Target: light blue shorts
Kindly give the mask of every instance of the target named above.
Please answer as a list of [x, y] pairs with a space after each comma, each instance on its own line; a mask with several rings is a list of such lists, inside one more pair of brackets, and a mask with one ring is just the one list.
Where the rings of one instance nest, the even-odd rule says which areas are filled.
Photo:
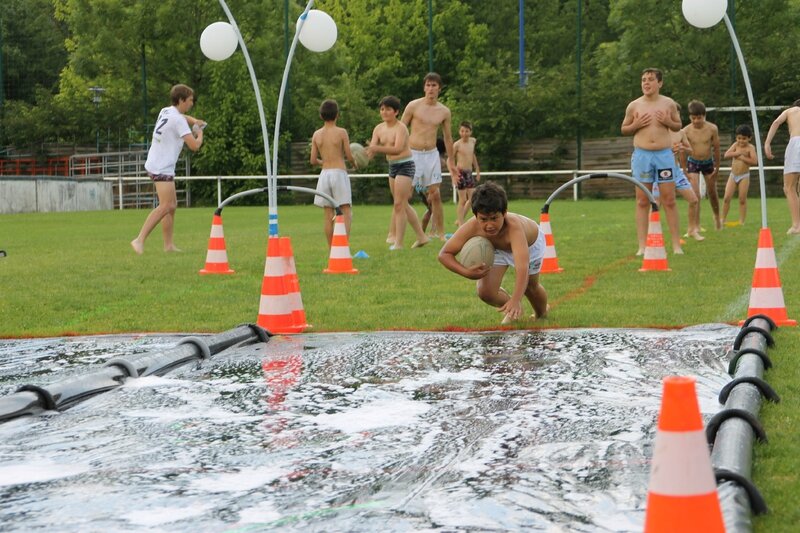
[[636, 179], [643, 183], [666, 182], [670, 182], [674, 180], [675, 174], [675, 165], [673, 151], [669, 148], [652, 151], [636, 147], [632, 155], [631, 162], [632, 176]]
[[[540, 272], [546, 248], [546, 243], [544, 233], [540, 227], [537, 239], [533, 244], [529, 246], [529, 256], [528, 275], [538, 274]], [[509, 266], [514, 267], [513, 253], [510, 251], [499, 250], [495, 249], [494, 261], [493, 266]]]

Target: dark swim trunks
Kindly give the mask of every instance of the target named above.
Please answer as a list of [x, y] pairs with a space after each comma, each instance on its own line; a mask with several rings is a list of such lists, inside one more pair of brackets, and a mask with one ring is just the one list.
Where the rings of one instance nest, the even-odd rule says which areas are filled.
[[157, 182], [169, 182], [174, 181], [174, 176], [170, 175], [162, 174], [153, 174], [148, 172], [148, 175], [152, 181]]
[[390, 161], [388, 174], [390, 178], [394, 178], [398, 175], [405, 176], [413, 179], [415, 171], [415, 165], [414, 161], [410, 159], [399, 161]]
[[476, 182], [473, 176], [472, 170], [460, 170], [458, 179], [457, 184], [457, 189], [460, 190], [475, 188]]
[[714, 171], [714, 159], [700, 160], [696, 160], [689, 156], [687, 159], [687, 173], [693, 173], [712, 174]]

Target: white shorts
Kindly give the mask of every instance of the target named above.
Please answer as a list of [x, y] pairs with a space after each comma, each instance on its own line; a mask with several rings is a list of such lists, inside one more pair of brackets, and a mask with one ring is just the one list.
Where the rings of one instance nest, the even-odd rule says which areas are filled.
[[439, 153], [437, 149], [421, 151], [411, 149], [412, 156], [415, 166], [415, 172], [413, 180], [414, 187], [419, 191], [425, 192], [432, 185], [438, 184], [442, 182], [441, 162]]
[[[348, 205], [352, 204], [352, 196], [349, 178], [347, 171], [342, 169], [323, 169], [320, 174], [316, 190], [332, 197], [340, 205]], [[321, 196], [315, 196], [314, 201], [314, 205], [321, 207], [333, 207], [328, 200]]]
[[791, 137], [785, 151], [783, 174], [796, 173], [800, 172], [800, 136]]
[[[544, 233], [540, 227], [537, 239], [533, 244], [529, 246], [529, 256], [528, 275], [538, 274], [541, 268], [546, 248], [546, 242]], [[493, 266], [509, 266], [514, 267], [513, 253], [510, 251], [499, 250], [495, 249], [494, 261]]]

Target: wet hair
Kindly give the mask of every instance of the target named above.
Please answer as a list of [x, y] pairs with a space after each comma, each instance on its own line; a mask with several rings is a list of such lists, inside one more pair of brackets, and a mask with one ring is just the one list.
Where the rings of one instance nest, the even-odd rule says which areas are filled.
[[186, 85], [182, 84], [177, 84], [172, 87], [170, 91], [170, 95], [171, 103], [175, 105], [179, 104], [181, 100], [186, 100], [190, 97], [194, 96], [194, 93], [193, 89]]
[[485, 214], [498, 213], [507, 213], [508, 202], [506, 193], [502, 187], [491, 181], [488, 181], [476, 187], [473, 194], [471, 204], [472, 212], [476, 215], [479, 213]]
[[753, 132], [750, 126], [746, 124], [741, 124], [736, 128], [735, 133], [736, 135], [740, 135], [745, 136], [751, 138], [753, 137]]
[[388, 107], [394, 110], [399, 112], [401, 106], [401, 102], [399, 98], [393, 95], [389, 95], [382, 98], [379, 103], [379, 107]]
[[329, 99], [322, 102], [319, 109], [319, 113], [321, 118], [325, 121], [330, 121], [334, 120], [338, 117], [339, 111], [338, 103], [335, 100]]
[[649, 73], [651, 73], [655, 75], [657, 81], [659, 81], [659, 82], [663, 81], [663, 74], [661, 70], [656, 68], [650, 67], [643, 69], [641, 74], [643, 75]]
[[469, 129], [471, 131], [473, 130], [473, 126], [471, 122], [467, 121], [463, 121], [460, 123], [460, 127], [465, 127]]
[[441, 88], [443, 84], [441, 76], [438, 73], [434, 72], [431, 72], [427, 73], [423, 80], [423, 84], [429, 81], [437, 83]]
[[693, 100], [688, 103], [688, 109], [689, 115], [702, 116], [706, 116], [706, 108], [704, 103], [698, 100]]

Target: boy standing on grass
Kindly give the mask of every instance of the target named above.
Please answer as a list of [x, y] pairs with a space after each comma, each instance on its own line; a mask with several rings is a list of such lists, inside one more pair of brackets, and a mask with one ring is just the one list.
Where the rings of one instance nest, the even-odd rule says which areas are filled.
[[172, 87], [170, 93], [171, 106], [162, 108], [157, 119], [146, 161], [144, 166], [155, 187], [158, 198], [158, 206], [149, 213], [137, 237], [129, 243], [137, 254], [143, 254], [145, 240], [156, 226], [161, 222], [162, 228], [164, 252], [179, 252], [173, 241], [174, 218], [177, 207], [177, 196], [174, 181], [176, 164], [184, 144], [192, 151], [198, 151], [203, 142], [203, 130], [207, 122], [185, 115], [194, 105], [194, 91], [186, 85], [179, 84]]
[[[720, 164], [720, 143], [717, 125], [706, 121], [706, 108], [702, 101], [693, 100], [688, 103], [688, 110], [691, 123], [683, 128], [692, 147], [692, 155], [688, 157], [687, 166], [687, 175], [697, 196], [701, 197], [699, 185], [700, 173], [704, 177], [707, 195], [713, 211], [716, 230], [721, 229], [721, 225], [717, 187], [717, 180]], [[700, 220], [700, 208], [698, 204], [696, 220]]]
[[[319, 110], [320, 118], [324, 121], [324, 125], [319, 129], [315, 131], [312, 137], [310, 161], [312, 166], [318, 165], [322, 166], [316, 190], [325, 193], [335, 199], [342, 211], [347, 234], [349, 238], [352, 218], [351, 208], [352, 200], [350, 181], [345, 164], [345, 156], [355, 167], [355, 161], [351, 152], [348, 131], [336, 125], [339, 113], [337, 101], [328, 99], [322, 102]], [[314, 204], [324, 209], [324, 229], [329, 247], [331, 246], [334, 227], [335, 210], [325, 198], [317, 195], [314, 200]]]
[[[459, 128], [459, 139], [455, 141], [453, 147], [458, 175], [457, 187], [458, 201], [456, 226], [462, 226], [476, 185], [480, 180], [480, 167], [475, 153], [476, 139], [471, 136], [473, 128], [471, 123], [467, 121], [462, 121]], [[473, 170], [476, 175], [473, 177]]]
[[798, 182], [800, 178], [800, 100], [796, 100], [790, 107], [782, 112], [773, 122], [769, 130], [764, 145], [766, 158], [773, 159], [773, 155], [771, 147], [771, 142], [781, 124], [787, 122], [790, 138], [785, 150], [784, 165], [784, 184], [783, 188], [791, 215], [792, 225], [786, 234], [800, 234], [800, 197], [798, 191]]
[[[652, 192], [654, 182], [658, 184], [662, 204], [664, 208], [673, 244], [673, 254], [683, 254], [680, 241], [678, 216], [675, 198], [675, 164], [672, 148], [671, 131], [678, 131], [681, 126], [680, 118], [674, 100], [659, 93], [663, 83], [663, 76], [661, 70], [654, 68], [647, 68], [642, 71], [641, 78], [642, 95], [628, 104], [621, 127], [621, 134], [633, 136], [634, 150], [631, 159], [632, 176]], [[636, 186], [636, 220], [639, 243], [638, 255], [643, 255], [645, 251], [642, 235], [646, 237], [649, 221], [650, 201], [640, 188]]]
[[[521, 301], [524, 294], [532, 306], [534, 313], [531, 318], [538, 319], [546, 317], [548, 312], [547, 293], [539, 281], [539, 275], [545, 251], [545, 237], [536, 222], [524, 216], [507, 211], [507, 197], [505, 191], [492, 181], [476, 186], [471, 203], [474, 216], [461, 225], [441, 249], [438, 258], [442, 265], [453, 272], [469, 279], [477, 280], [477, 294], [480, 299], [504, 314], [503, 323], [520, 319], [523, 314]], [[460, 264], [455, 258], [467, 241], [474, 236], [486, 237], [495, 248], [494, 265], [483, 264], [468, 268]], [[516, 273], [514, 290], [511, 295], [500, 286], [508, 266], [513, 266]]]
[[390, 235], [392, 239], [390, 250], [402, 250], [406, 223], [410, 224], [418, 239], [412, 244], [412, 249], [426, 245], [430, 240], [423, 231], [416, 213], [409, 203], [413, 192], [413, 178], [415, 171], [415, 165], [409, 145], [409, 134], [407, 126], [397, 118], [400, 110], [401, 102], [396, 96], [386, 96], [380, 102], [380, 115], [383, 121], [375, 127], [367, 151], [370, 158], [376, 153], [385, 153], [389, 167], [388, 171], [393, 201], [393, 208], [391, 220]]
[[727, 159], [732, 159], [731, 168], [731, 173], [726, 184], [721, 221], [724, 225], [734, 193], [738, 188], [739, 212], [739, 225], [744, 224], [747, 210], [747, 195], [749, 187], [750, 167], [757, 164], [757, 158], [755, 146], [750, 143], [753, 133], [751, 127], [744, 124], [736, 127], [736, 140], [723, 156]]

